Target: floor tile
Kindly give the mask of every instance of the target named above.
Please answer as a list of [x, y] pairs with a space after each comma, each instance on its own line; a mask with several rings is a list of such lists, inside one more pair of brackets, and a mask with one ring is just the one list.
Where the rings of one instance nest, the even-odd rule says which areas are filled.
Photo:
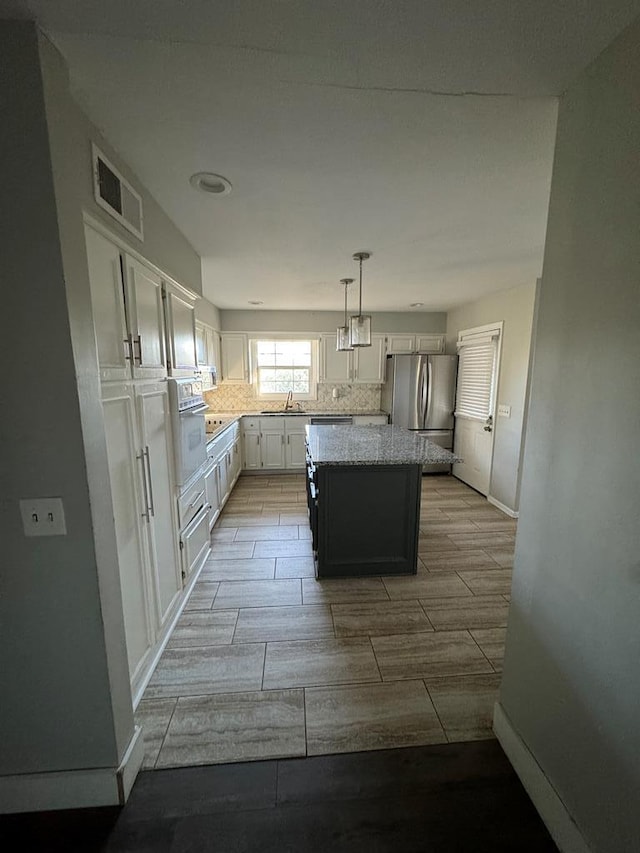
[[269, 559], [228, 559], [210, 560], [205, 563], [201, 575], [203, 581], [211, 580], [218, 581], [273, 579], [275, 574], [275, 558]]
[[448, 571], [456, 571], [460, 569], [493, 568], [497, 568], [495, 561], [483, 550], [470, 550], [438, 553], [434, 554], [423, 554], [422, 559], [427, 569], [431, 572]]
[[235, 643], [278, 641], [333, 637], [334, 631], [332, 615], [329, 606], [313, 605], [280, 607], [252, 607], [240, 610], [233, 641]]
[[312, 535], [311, 530], [308, 524], [304, 525], [299, 525], [298, 527], [299, 535], [299, 539], [303, 540], [307, 540], [312, 541]]
[[486, 551], [498, 565], [505, 568], [509, 568], [513, 567], [514, 555], [514, 548], [491, 548]]
[[428, 535], [421, 533], [418, 542], [418, 553], [422, 556], [434, 553], [439, 553], [444, 551], [451, 552], [456, 552], [460, 550], [457, 545], [453, 542], [449, 536], [445, 534], [433, 535]]
[[211, 610], [214, 599], [219, 587], [219, 583], [215, 582], [204, 582], [199, 579], [194, 586], [185, 606], [184, 610]]
[[302, 578], [311, 578], [315, 577], [315, 565], [313, 556], [300, 556], [296, 557], [277, 557], [276, 564], [275, 578], [289, 578], [293, 577]]
[[446, 742], [446, 737], [422, 680], [393, 683], [305, 689], [305, 697], [308, 755], [315, 755], [423, 745]]
[[481, 531], [477, 528], [475, 533], [454, 533], [450, 534], [450, 538], [458, 548], [483, 549], [498, 547], [514, 547], [515, 537], [511, 533], [503, 531]]
[[280, 512], [280, 525], [303, 525], [309, 523], [309, 518], [307, 513], [296, 512], [298, 513]]
[[496, 671], [501, 671], [503, 662], [506, 636], [506, 628], [502, 627], [478, 629], [469, 631], [493, 666]]
[[191, 611], [181, 615], [171, 635], [166, 648], [181, 648], [195, 646], [222, 645], [231, 644], [238, 614], [238, 610], [220, 611]]
[[260, 541], [255, 543], [254, 558], [273, 557], [281, 557], [312, 556], [312, 547], [310, 541], [302, 541], [298, 539], [292, 539], [281, 541]]
[[302, 604], [301, 587], [301, 581], [297, 579], [281, 579], [277, 580], [231, 581], [222, 581], [212, 609], [230, 609], [237, 608]]
[[507, 625], [509, 606], [501, 595], [477, 595], [471, 596], [436, 599], [424, 599], [420, 602], [436, 631], [490, 627], [498, 627]]
[[439, 598], [439, 597], [472, 595], [470, 591], [455, 573], [438, 572], [440, 573], [420, 574], [411, 576], [384, 578], [384, 584], [392, 600], [404, 599]]
[[144, 741], [144, 752], [143, 769], [149, 769], [154, 767], [157, 758], [171, 718], [177, 702], [177, 698], [166, 698], [162, 699], [144, 699], [139, 703], [135, 713], [135, 722], [142, 727], [142, 733]]
[[334, 604], [330, 607], [333, 613], [336, 637], [371, 636], [397, 633], [404, 634], [416, 632], [433, 631], [432, 627], [422, 608], [417, 601], [408, 600], [399, 602], [393, 601], [365, 602], [346, 604]]
[[266, 526], [256, 526], [238, 527], [235, 541], [248, 541], [275, 540], [293, 540], [298, 539], [298, 527], [289, 525], [275, 525], [272, 519]]
[[[227, 515], [223, 513], [218, 523], [222, 527], [238, 527], [235, 539], [239, 542], [239, 531], [243, 528], [266, 527], [279, 524], [279, 513], [267, 513], [254, 512], [246, 515]], [[244, 536], [244, 540], [253, 538]]]
[[354, 578], [352, 579], [330, 579], [326, 580], [302, 579], [303, 600], [305, 604], [333, 603], [378, 600], [388, 600], [387, 592], [381, 578]]
[[380, 676], [368, 637], [344, 639], [302, 640], [268, 643], [264, 672], [263, 689], [271, 689], [332, 684], [380, 681]]
[[510, 569], [496, 569], [494, 570], [484, 570], [462, 571], [458, 572], [459, 576], [472, 591], [475, 594], [506, 594], [511, 592], [511, 576], [512, 574]]
[[265, 645], [260, 643], [239, 645], [196, 647], [165, 650], [144, 694], [144, 698], [152, 698], [260, 690], [262, 679]]
[[501, 676], [497, 674], [485, 674], [427, 679], [425, 683], [444, 729], [450, 742], [485, 739], [494, 737], [492, 729], [494, 706], [498, 698]]
[[234, 542], [214, 541], [212, 544], [212, 551], [205, 564], [205, 568], [210, 562], [227, 559], [247, 559], [253, 556], [254, 542]]
[[455, 534], [471, 533], [478, 530], [472, 521], [461, 520], [457, 521], [447, 520], [448, 521], [431, 522], [427, 521], [420, 524], [420, 531], [427, 535], [444, 534], [448, 535]]
[[211, 764], [229, 761], [261, 760], [276, 757], [302, 756], [306, 753], [303, 690], [279, 690], [212, 696], [191, 697], [179, 699], [157, 763], [157, 767]]
[[491, 666], [468, 632], [464, 631], [441, 632], [373, 637], [371, 640], [383, 680], [412, 679], [441, 675], [454, 675], [490, 672]]
[[236, 533], [236, 528], [232, 527], [219, 527], [220, 521], [218, 521], [211, 535], [212, 544], [216, 543], [229, 542], [233, 541]]

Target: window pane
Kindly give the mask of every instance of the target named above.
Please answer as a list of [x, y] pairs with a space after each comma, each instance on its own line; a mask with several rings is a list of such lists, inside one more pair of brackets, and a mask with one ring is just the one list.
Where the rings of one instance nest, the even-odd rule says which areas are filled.
[[256, 344], [257, 362], [259, 366], [280, 366], [284, 367], [303, 366], [311, 366], [311, 341], [266, 341], [258, 340]]

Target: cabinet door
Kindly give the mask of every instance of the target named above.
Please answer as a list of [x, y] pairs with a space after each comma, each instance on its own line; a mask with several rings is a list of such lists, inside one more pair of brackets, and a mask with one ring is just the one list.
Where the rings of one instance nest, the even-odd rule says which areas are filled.
[[196, 345], [196, 356], [198, 365], [205, 365], [209, 364], [208, 357], [207, 337], [208, 329], [197, 321], [195, 325]]
[[167, 332], [169, 351], [169, 362], [168, 366], [172, 375], [193, 374], [197, 368], [196, 355], [196, 338], [194, 304], [189, 299], [174, 291], [169, 285], [165, 285], [165, 295], [167, 311]]
[[164, 339], [164, 322], [161, 280], [154, 272], [126, 254], [125, 258], [126, 280], [126, 289], [130, 329], [133, 336], [133, 374], [135, 378], [161, 378], [167, 374]]
[[207, 351], [208, 350], [209, 365], [215, 367], [219, 376], [221, 369], [220, 340], [220, 334], [213, 329], [207, 329], [208, 341]]
[[249, 378], [248, 373], [247, 340], [246, 335], [240, 334], [221, 334], [222, 376], [222, 381], [228, 384], [240, 384], [248, 383]]
[[414, 335], [387, 335], [387, 354], [409, 354], [415, 352], [416, 342]]
[[371, 347], [356, 348], [353, 355], [354, 359], [354, 365], [353, 382], [358, 383], [381, 384], [384, 380], [385, 376], [384, 371], [385, 367], [386, 345], [386, 340], [384, 335], [378, 334], [372, 334], [372, 343]]
[[154, 640], [151, 583], [148, 571], [148, 553], [144, 514], [147, 510], [143, 488], [142, 455], [137, 433], [134, 394], [129, 385], [110, 385], [102, 400], [113, 510], [114, 517], [129, 673], [132, 687], [144, 670], [147, 656]]
[[305, 443], [305, 434], [302, 432], [293, 432], [286, 435], [286, 469], [296, 469], [305, 470], [306, 466]]
[[224, 505], [229, 495], [229, 482], [228, 459], [226, 451], [220, 457], [218, 466], [219, 480], [219, 492], [221, 507]]
[[121, 257], [119, 249], [104, 237], [89, 226], [85, 226], [85, 234], [92, 305], [97, 345], [98, 360], [101, 380], [125, 380], [131, 377], [132, 344], [128, 338], [124, 302], [124, 292], [121, 265]]
[[346, 383], [351, 381], [352, 365], [351, 352], [336, 352], [336, 335], [322, 335], [320, 340], [321, 360], [321, 382], [330, 383]]
[[266, 469], [283, 469], [285, 466], [285, 455], [284, 430], [273, 430], [265, 431], [263, 430], [261, 436], [261, 455], [262, 467]]
[[211, 465], [205, 476], [205, 494], [207, 502], [211, 507], [209, 515], [209, 529], [212, 529], [220, 513], [219, 479], [218, 472], [218, 463]]
[[245, 470], [255, 470], [260, 469], [261, 465], [260, 433], [256, 431], [248, 431], [243, 433], [243, 466]]
[[155, 593], [157, 624], [161, 627], [172, 612], [172, 608], [182, 587], [182, 583], [174, 501], [174, 487], [172, 449], [170, 438], [170, 418], [167, 387], [166, 383], [154, 383], [136, 388], [144, 469], [149, 507], [148, 529], [151, 570]]
[[241, 440], [239, 435], [234, 441], [233, 450], [233, 478], [234, 484], [240, 473], [242, 466]]
[[444, 335], [430, 334], [432, 335], [416, 335], [416, 351], [420, 353], [428, 353], [435, 354], [444, 353]]

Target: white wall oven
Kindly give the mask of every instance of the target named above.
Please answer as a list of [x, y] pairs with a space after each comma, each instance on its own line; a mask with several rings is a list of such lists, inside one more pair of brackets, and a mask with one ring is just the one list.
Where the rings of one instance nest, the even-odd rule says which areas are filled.
[[201, 380], [193, 378], [168, 378], [169, 388], [175, 461], [176, 481], [181, 490], [207, 461], [206, 442], [206, 430], [204, 413], [208, 408], [203, 397]]

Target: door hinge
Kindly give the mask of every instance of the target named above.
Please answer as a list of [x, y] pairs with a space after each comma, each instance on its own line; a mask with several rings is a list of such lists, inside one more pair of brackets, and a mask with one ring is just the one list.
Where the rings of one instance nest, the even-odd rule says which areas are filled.
[[[184, 544], [182, 540], [179, 543], [179, 549], [182, 551], [184, 548]], [[184, 576], [184, 573], [183, 574]]]

